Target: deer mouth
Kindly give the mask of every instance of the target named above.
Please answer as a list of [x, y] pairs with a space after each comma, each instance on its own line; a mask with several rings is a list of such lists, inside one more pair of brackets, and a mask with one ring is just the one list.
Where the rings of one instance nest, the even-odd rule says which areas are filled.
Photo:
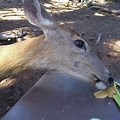
[[109, 77], [108, 80], [105, 80], [97, 78], [94, 82], [95, 82], [95, 85], [97, 89], [106, 89], [108, 87], [112, 86], [113, 84], [114, 79], [111, 77]]

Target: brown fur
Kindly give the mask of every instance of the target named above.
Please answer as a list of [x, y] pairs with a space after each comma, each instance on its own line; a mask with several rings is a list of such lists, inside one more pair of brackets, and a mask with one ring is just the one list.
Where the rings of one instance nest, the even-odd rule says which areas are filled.
[[[51, 16], [45, 10], [41, 5], [38, 0], [31, 0], [31, 2], [28, 0], [23, 0], [24, 9], [27, 17], [30, 22], [35, 25], [42, 28], [43, 31], [45, 36], [41, 36], [34, 38], [29, 39], [25, 41], [11, 45], [5, 46], [0, 47], [0, 71], [1, 79], [5, 78], [5, 77], [14, 75], [26, 69], [34, 69], [32, 70], [39, 69], [56, 69], [71, 74], [71, 75], [79, 78], [80, 80], [89, 81], [95, 82], [97, 79], [101, 80], [105, 85], [109, 84], [107, 81], [109, 77], [109, 73], [108, 71], [98, 58], [94, 55], [86, 41], [82, 39], [78, 33], [70, 29], [64, 29], [58, 26]], [[79, 47], [75, 45], [73, 41], [78, 39], [84, 43], [84, 48]]]

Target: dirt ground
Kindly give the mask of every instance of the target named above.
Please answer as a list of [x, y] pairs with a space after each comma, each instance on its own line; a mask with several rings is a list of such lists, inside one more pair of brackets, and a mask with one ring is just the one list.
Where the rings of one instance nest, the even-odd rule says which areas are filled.
[[[83, 38], [89, 43], [91, 47], [97, 55], [103, 62], [110, 72], [116, 79], [120, 79], [120, 14], [114, 14], [110, 12], [99, 11], [95, 9], [91, 9], [90, 7], [84, 7], [80, 9], [80, 7], [75, 8], [71, 7], [59, 7], [56, 5], [46, 4], [47, 9], [51, 12], [58, 23], [59, 24], [65, 25], [70, 27], [80, 33]], [[29, 88], [47, 71], [45, 70], [38, 70], [34, 71], [28, 70], [26, 70], [21, 73], [13, 78], [7, 78], [0, 82], [0, 118], [6, 113]], [[38, 28], [34, 27], [31, 25], [29, 23], [26, 19], [22, 8], [21, 0], [1, 0], [0, 3], [0, 32], [10, 31], [16, 29], [29, 29], [33, 31], [38, 31], [38, 33], [41, 33], [41, 29], [39, 32]], [[102, 8], [106, 8], [110, 10], [119, 10], [120, 12], [120, 3], [111, 3], [113, 4], [108, 4], [102, 5]], [[95, 44], [97, 39], [101, 34], [101, 41], [97, 44]]]

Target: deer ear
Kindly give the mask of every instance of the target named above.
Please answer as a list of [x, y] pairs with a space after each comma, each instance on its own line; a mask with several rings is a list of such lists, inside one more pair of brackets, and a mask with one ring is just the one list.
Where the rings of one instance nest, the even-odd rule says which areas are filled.
[[24, 11], [29, 22], [34, 25], [40, 27], [43, 31], [44, 33], [44, 29], [48, 29], [51, 28], [56, 25], [55, 21], [54, 20], [50, 14], [46, 11], [38, 0], [22, 0], [23, 2]]

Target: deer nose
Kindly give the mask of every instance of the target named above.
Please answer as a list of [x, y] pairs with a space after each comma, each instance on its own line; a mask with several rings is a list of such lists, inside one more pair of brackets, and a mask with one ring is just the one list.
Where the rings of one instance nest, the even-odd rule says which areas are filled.
[[108, 83], [111, 85], [114, 81], [113, 77], [109, 77], [108, 79]]

